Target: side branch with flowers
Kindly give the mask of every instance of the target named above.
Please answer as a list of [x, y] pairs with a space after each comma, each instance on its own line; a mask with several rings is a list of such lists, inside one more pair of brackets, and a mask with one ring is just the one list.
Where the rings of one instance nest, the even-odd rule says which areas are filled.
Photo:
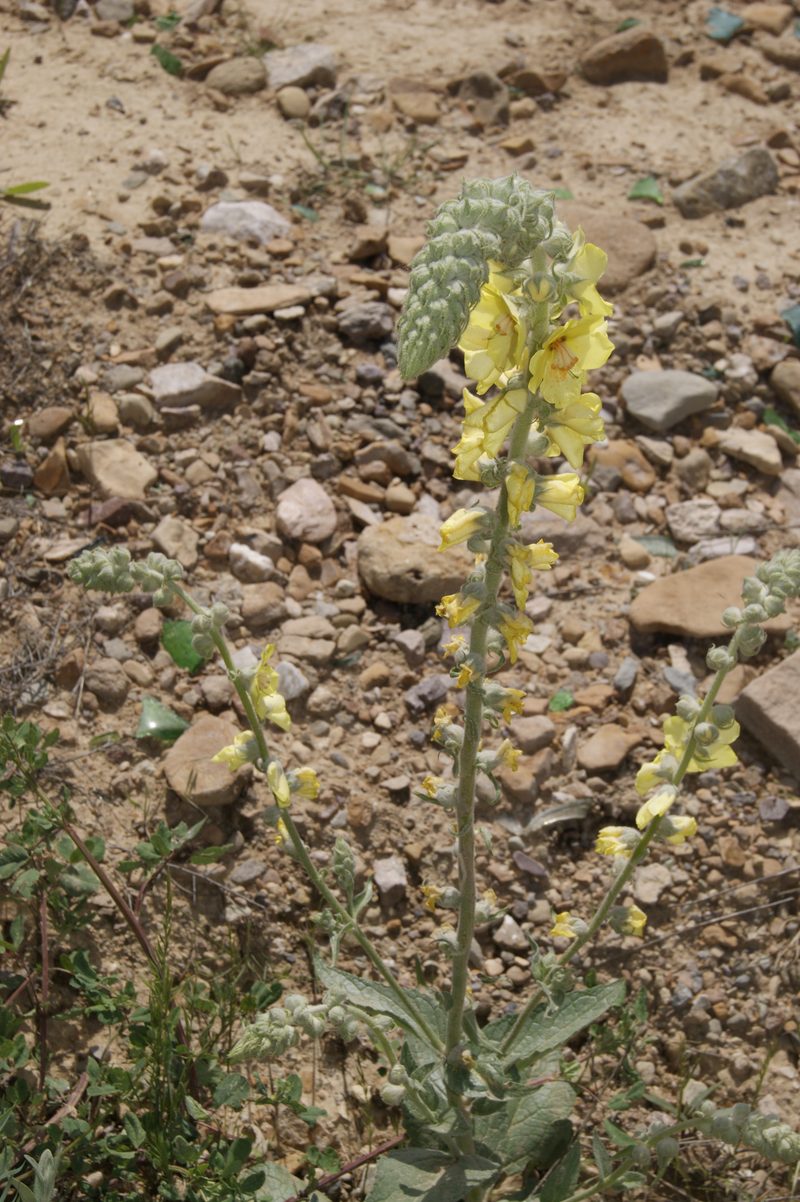
[[[584, 984], [574, 966], [579, 953], [605, 924], [623, 934], [642, 935], [647, 915], [623, 899], [633, 874], [657, 839], [680, 844], [696, 832], [695, 819], [675, 813], [684, 776], [733, 764], [738, 727], [730, 708], [715, 701], [727, 672], [764, 642], [763, 623], [800, 592], [800, 550], [779, 554], [744, 583], [743, 606], [725, 613], [731, 642], [709, 652], [708, 663], [716, 675], [704, 700], [683, 697], [664, 727], [664, 747], [636, 776], [642, 802], [634, 827], [607, 826], [598, 833], [596, 850], [611, 860], [613, 876], [594, 915], [557, 914], [550, 935], [569, 941], [560, 955], [531, 946], [532, 995], [519, 1011], [481, 1026], [470, 1001], [469, 958], [476, 923], [501, 917], [491, 890], [479, 895], [475, 859], [475, 793], [481, 775], [499, 793], [498, 770], [516, 768], [519, 753], [508, 738], [488, 747], [484, 735], [523, 711], [524, 693], [495, 678], [507, 664], [514, 665], [533, 628], [526, 610], [535, 576], [559, 560], [551, 543], [525, 541], [524, 516], [540, 506], [572, 521], [585, 496], [580, 474], [586, 447], [604, 438], [600, 398], [586, 389], [591, 371], [605, 363], [613, 349], [606, 330], [611, 307], [596, 288], [606, 266], [606, 254], [556, 220], [552, 195], [512, 178], [466, 183], [459, 199], [444, 204], [429, 227], [429, 240], [414, 262], [399, 331], [399, 364], [404, 377], [414, 377], [458, 344], [473, 388], [465, 389], [462, 434], [454, 448], [454, 477], [496, 492], [496, 505], [479, 503], [454, 512], [441, 527], [441, 547], [465, 543], [476, 560], [459, 592], [443, 597], [436, 611], [454, 631], [445, 649], [456, 685], [466, 693], [462, 719], [447, 705], [435, 714], [432, 738], [451, 763], [451, 772], [424, 778], [418, 796], [451, 812], [457, 845], [457, 881], [423, 886], [425, 905], [457, 910], [456, 930], [442, 929], [440, 943], [449, 959], [449, 986], [440, 992], [398, 980], [360, 924], [372, 889], [355, 890], [355, 857], [339, 836], [324, 871], [313, 861], [291, 813], [296, 799], [316, 797], [319, 782], [310, 766], [287, 768], [269, 751], [265, 723], [287, 729], [290, 723], [269, 644], [252, 674], [237, 671], [223, 631], [229, 614], [223, 605], [202, 606], [183, 588], [181, 566], [156, 554], [136, 564], [122, 548], [85, 552], [69, 570], [85, 586], [112, 592], [150, 590], [159, 605], [179, 597], [193, 613], [194, 645], [203, 654], [219, 653], [240, 699], [248, 726], [215, 758], [234, 769], [250, 762], [273, 798], [268, 813], [280, 845], [307, 873], [323, 906], [318, 923], [330, 939], [331, 959], [316, 961], [322, 1001], [291, 995], [243, 1029], [235, 1058], [276, 1060], [291, 1046], [326, 1031], [371, 1043], [385, 1067], [382, 1100], [401, 1109], [408, 1145], [381, 1158], [366, 1202], [391, 1202], [412, 1196], [420, 1202], [484, 1202], [512, 1197], [520, 1202], [572, 1202], [645, 1184], [650, 1161], [660, 1173], [679, 1152], [681, 1135], [698, 1131], [790, 1164], [800, 1161], [800, 1135], [744, 1106], [720, 1111], [703, 1095], [689, 1112], [663, 1117], [607, 1146], [597, 1131], [592, 1141], [593, 1162], [583, 1166], [574, 1064], [562, 1055], [566, 1043], [624, 1001], [622, 983]], [[376, 979], [346, 973], [335, 963], [343, 940], [360, 946]]]

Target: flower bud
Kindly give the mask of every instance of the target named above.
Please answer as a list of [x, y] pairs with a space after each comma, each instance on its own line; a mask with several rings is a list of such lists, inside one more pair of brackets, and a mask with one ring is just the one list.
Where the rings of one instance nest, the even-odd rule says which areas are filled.
[[767, 616], [764, 606], [760, 603], [750, 603], [744, 608], [743, 615], [746, 621], [754, 623], [764, 622]]
[[727, 671], [734, 667], [736, 662], [735, 657], [724, 647], [717, 646], [710, 648], [706, 656], [706, 663], [710, 670], [715, 671]]
[[738, 607], [732, 606], [724, 609], [722, 616], [722, 621], [725, 626], [729, 628], [734, 628], [740, 624], [742, 620], [742, 612]]
[[700, 711], [700, 703], [693, 697], [685, 694], [680, 696], [676, 706], [676, 711], [681, 718], [688, 722], [693, 721], [697, 716]]
[[730, 705], [718, 703], [713, 706], [711, 712], [711, 719], [716, 726], [722, 729], [729, 727], [735, 721], [735, 714], [733, 709]]
[[713, 723], [709, 722], [698, 723], [694, 731], [697, 742], [702, 746], [709, 746], [715, 742], [719, 735], [719, 730]]
[[380, 1088], [380, 1096], [385, 1105], [391, 1107], [400, 1105], [404, 1099], [406, 1094], [406, 1087], [403, 1085], [398, 1085], [387, 1083]]

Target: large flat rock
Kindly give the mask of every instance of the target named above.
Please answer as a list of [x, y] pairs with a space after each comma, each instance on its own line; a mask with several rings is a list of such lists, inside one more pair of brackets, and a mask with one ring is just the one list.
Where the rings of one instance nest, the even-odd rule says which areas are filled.
[[756, 677], [742, 692], [736, 704], [736, 716], [745, 728], [796, 777], [800, 780], [800, 652], [796, 652], [768, 671]]
[[[741, 605], [741, 589], [744, 578], [756, 573], [760, 560], [740, 555], [731, 555], [715, 559], [656, 581], [642, 590], [632, 603], [629, 614], [630, 622], [636, 630], [642, 633], [662, 632], [700, 639], [729, 635], [730, 631], [722, 624], [721, 615], [727, 607]], [[785, 613], [767, 623], [766, 629], [774, 633], [786, 632], [793, 623]]]
[[276, 283], [249, 288], [237, 287], [222, 288], [210, 292], [205, 299], [207, 305], [214, 313], [224, 315], [249, 315], [273, 313], [277, 310], [298, 305], [305, 305], [311, 300], [312, 294], [308, 288], [298, 284]]
[[167, 753], [164, 762], [164, 770], [168, 785], [177, 793], [200, 806], [217, 806], [232, 804], [241, 792], [246, 777], [242, 771], [233, 774], [225, 763], [212, 763], [212, 757], [224, 747], [230, 745], [238, 731], [237, 727], [224, 719], [205, 714], [200, 717], [179, 738]]

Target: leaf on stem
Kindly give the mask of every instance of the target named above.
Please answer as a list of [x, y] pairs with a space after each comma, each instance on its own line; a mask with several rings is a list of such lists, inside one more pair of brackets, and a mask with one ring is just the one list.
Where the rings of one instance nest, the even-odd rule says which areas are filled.
[[176, 740], [190, 725], [177, 714], [154, 698], [144, 697], [142, 701], [142, 708], [139, 722], [136, 732], [136, 738], [146, 738], [151, 737], [167, 742]]
[[480, 1105], [476, 1104], [473, 1111], [475, 1126], [476, 1146], [483, 1151], [491, 1149], [492, 1153], [500, 1157], [504, 1173], [511, 1174], [523, 1171], [528, 1166], [546, 1170], [564, 1154], [572, 1137], [572, 1125], [569, 1121], [577, 1094], [566, 1081], [554, 1081], [528, 1092], [510, 1097], [500, 1109], [493, 1108], [490, 1114], [481, 1113]]

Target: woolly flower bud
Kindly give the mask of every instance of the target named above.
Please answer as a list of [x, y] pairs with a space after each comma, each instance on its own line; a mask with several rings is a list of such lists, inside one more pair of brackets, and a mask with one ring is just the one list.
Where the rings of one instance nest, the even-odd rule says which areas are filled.
[[685, 694], [680, 696], [676, 706], [676, 710], [679, 716], [686, 721], [693, 721], [697, 716], [700, 711], [700, 703], [693, 697]]
[[766, 597], [764, 603], [764, 607], [768, 618], [773, 618], [785, 612], [785, 605], [782, 597], [771, 594]]
[[406, 1088], [404, 1085], [394, 1084], [388, 1082], [380, 1088], [380, 1096], [385, 1105], [389, 1107], [399, 1106], [405, 1098], [406, 1092]]
[[756, 623], [762, 622], [766, 620], [767, 614], [764, 606], [760, 603], [750, 603], [745, 608], [743, 612], [743, 616], [747, 622]]
[[725, 626], [729, 628], [734, 628], [740, 624], [742, 620], [742, 611], [738, 607], [732, 606], [724, 610], [722, 616], [722, 621]]
[[334, 876], [340, 887], [348, 894], [353, 891], [355, 880], [355, 856], [343, 836], [338, 836], [335, 843], [331, 861], [331, 865]]
[[166, 604], [174, 596], [174, 583], [184, 578], [184, 570], [178, 561], [169, 558], [158, 552], [150, 552], [144, 561], [131, 564], [131, 574], [142, 590], [154, 594], [154, 604], [159, 605]]
[[107, 550], [99, 548], [88, 549], [69, 562], [67, 573], [70, 579], [88, 589], [113, 593], [128, 593], [134, 588], [134, 581], [131, 571], [131, 557], [126, 548], [116, 547]]
[[724, 647], [715, 646], [710, 649], [706, 656], [706, 663], [710, 670], [715, 671], [728, 671], [735, 666], [736, 660], [734, 656]]
[[711, 717], [714, 725], [722, 729], [729, 727], [735, 720], [735, 714], [733, 709], [730, 705], [718, 703], [713, 706], [711, 712]]
[[748, 577], [743, 581], [742, 590], [742, 597], [748, 603], [761, 603], [767, 595], [768, 589], [766, 585], [756, 577]]
[[749, 657], [755, 655], [760, 649], [766, 640], [767, 636], [762, 627], [753, 625], [744, 625], [740, 627], [739, 650], [744, 657]]
[[709, 746], [715, 742], [719, 735], [719, 730], [713, 723], [709, 722], [698, 723], [695, 729], [695, 736], [698, 743], [702, 746]]

